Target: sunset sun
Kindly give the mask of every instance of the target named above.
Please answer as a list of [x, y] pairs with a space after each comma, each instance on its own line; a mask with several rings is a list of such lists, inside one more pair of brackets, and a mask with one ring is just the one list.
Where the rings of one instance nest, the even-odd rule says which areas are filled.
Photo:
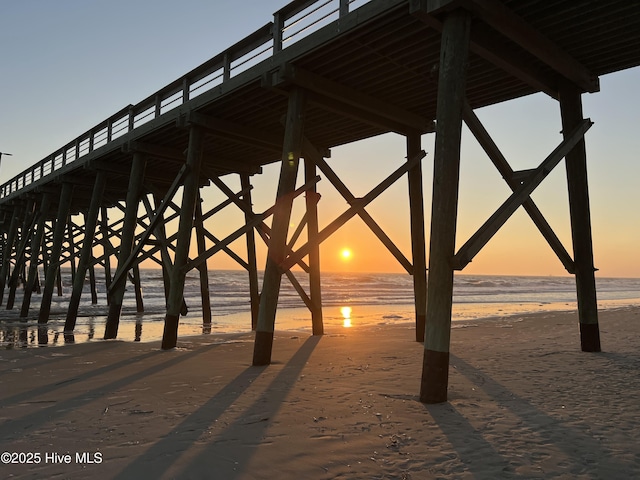
[[340, 251], [340, 258], [341, 256], [342, 260], [347, 261], [351, 259], [353, 254], [351, 250], [349, 248], [345, 248]]

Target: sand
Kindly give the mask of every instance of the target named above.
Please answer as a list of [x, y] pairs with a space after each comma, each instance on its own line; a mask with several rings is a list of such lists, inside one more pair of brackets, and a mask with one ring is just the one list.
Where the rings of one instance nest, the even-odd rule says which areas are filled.
[[452, 333], [449, 402], [428, 407], [418, 401], [423, 346], [413, 341], [411, 325], [334, 329], [321, 338], [288, 332], [276, 332], [272, 366], [251, 367], [252, 334], [182, 338], [179, 349], [163, 352], [157, 343], [102, 342], [53, 348], [4, 350], [0, 354], [0, 452], [21, 452], [13, 459], [39, 461], [28, 465], [0, 464], [0, 478], [75, 478], [354, 479], [492, 479], [501, 478], [640, 479], [640, 308], [632, 307], [603, 311], [600, 318], [603, 353], [580, 353], [576, 312], [546, 313], [457, 324]]

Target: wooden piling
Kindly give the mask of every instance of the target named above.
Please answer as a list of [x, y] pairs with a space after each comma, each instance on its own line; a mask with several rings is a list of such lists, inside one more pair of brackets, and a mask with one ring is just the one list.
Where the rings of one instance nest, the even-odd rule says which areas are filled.
[[45, 282], [38, 319], [38, 323], [47, 323], [49, 318], [51, 303], [55, 286], [57, 274], [59, 270], [60, 260], [66, 226], [64, 221], [69, 215], [73, 191], [73, 184], [65, 182], [62, 186], [57, 215], [57, 219], [55, 223], [53, 241], [48, 264], [45, 275]]
[[[159, 221], [154, 233], [160, 244], [160, 255], [162, 271], [163, 285], [165, 300], [165, 308], [168, 308], [168, 304], [170, 279], [170, 270], [172, 265], [172, 261], [169, 255], [167, 245], [165, 222], [163, 221]], [[156, 194], [153, 195], [155, 208], [158, 209], [162, 201], [162, 197]]]
[[37, 217], [35, 212], [36, 204], [34, 200], [29, 200], [28, 206], [25, 210], [25, 214], [20, 232], [19, 244], [16, 252], [14, 269], [10, 276], [9, 283], [9, 291], [6, 308], [8, 310], [13, 309], [16, 294], [16, 290], [18, 285], [20, 276], [24, 279], [25, 275], [24, 269], [26, 263], [25, 250], [31, 236]]
[[107, 304], [110, 305], [111, 301], [111, 295], [110, 291], [111, 279], [112, 281], [110, 260], [113, 249], [109, 238], [108, 215], [108, 211], [105, 206], [101, 206], [100, 217], [100, 225], [101, 241], [103, 249], [104, 261], [105, 284], [106, 290]]
[[[313, 335], [324, 335], [321, 289], [320, 252], [320, 244], [318, 240], [319, 227], [318, 222], [318, 203], [320, 196], [317, 192], [317, 187], [315, 183], [305, 194], [308, 242], [312, 245], [309, 254], [309, 278], [310, 298], [312, 306], [311, 310], [312, 322], [312, 331]], [[316, 177], [316, 164], [310, 159], [305, 157], [304, 163], [305, 171], [305, 181], [309, 181]]]
[[[94, 265], [91, 263], [88, 269], [89, 272], [90, 284], [91, 301], [92, 305], [96, 305], [98, 302], [98, 298], [96, 284], [96, 278]], [[91, 260], [93, 262], [93, 256]]]
[[136, 264], [132, 269], [132, 279], [134, 287], [136, 302], [136, 313], [144, 313], [144, 304], [141, 283], [140, 271], [139, 264]]
[[[582, 351], [591, 352], [600, 352], [601, 348], [599, 331], [592, 240], [586, 158], [586, 145], [583, 137], [565, 157], [569, 199], [570, 218], [574, 256], [578, 311]], [[563, 132], [565, 138], [578, 125], [583, 121], [583, 115], [581, 97], [581, 91], [574, 85], [567, 82], [561, 86], [559, 93]]]
[[[207, 264], [206, 260], [198, 266], [201, 296], [203, 321], [203, 325], [210, 325], [212, 321], [212, 317], [209, 282]], [[202, 199], [198, 196], [195, 209], [195, 225], [197, 246], [198, 256], [206, 251], [204, 224], [202, 209]]]
[[203, 149], [204, 132], [201, 127], [191, 126], [187, 156], [187, 164], [189, 168], [185, 176], [184, 182], [177, 240], [173, 267], [170, 273], [170, 286], [167, 312], [165, 318], [163, 337], [161, 346], [164, 350], [174, 348], [177, 344], [177, 338], [179, 318], [184, 302], [184, 287], [189, 250], [193, 226], [193, 221], [199, 190], [199, 178]]
[[3, 303], [5, 287], [9, 272], [11, 254], [17, 239], [18, 228], [20, 219], [24, 213], [22, 209], [18, 209], [14, 212], [12, 212], [11, 220], [7, 235], [6, 243], [2, 253], [2, 265], [0, 269], [0, 305]]
[[71, 216], [67, 215], [67, 227], [69, 250], [69, 263], [70, 265], [72, 282], [74, 281], [76, 274], [76, 249], [74, 231], [74, 227]]
[[[146, 156], [136, 151], [133, 156], [133, 158], [126, 201], [126, 207], [122, 229], [120, 249], [118, 255], [118, 269], [122, 268], [132, 250], [137, 222], [137, 215], [139, 203], [141, 195], [146, 165]], [[126, 284], [126, 272], [120, 276], [118, 282], [110, 286], [111, 290], [111, 301], [107, 318], [104, 337], [106, 339], [112, 339], [117, 337], [118, 328]], [[108, 265], [108, 258], [106, 262]]]
[[[413, 279], [415, 312], [416, 318], [415, 323], [416, 327], [415, 332], [417, 342], [424, 342], [426, 317], [427, 293], [427, 270], [426, 261], [424, 215], [424, 206], [421, 162], [408, 171], [408, 181], [410, 216], [410, 225], [413, 266]], [[407, 136], [407, 158], [411, 159], [421, 151], [421, 137], [418, 132]]]
[[302, 147], [305, 99], [304, 91], [300, 89], [295, 89], [290, 93], [289, 98], [280, 174], [267, 257], [260, 302], [254, 348], [253, 365], [270, 365], [276, 312], [282, 274], [279, 267], [285, 257], [287, 250], [287, 238], [293, 200], [292, 193], [295, 189], [299, 162]]
[[62, 269], [58, 268], [56, 274], [56, 278], [57, 296], [62, 298], [63, 294], [63, 287], [61, 270]]
[[460, 8], [447, 14], [443, 25], [439, 71], [432, 207], [429, 259], [429, 287], [427, 293], [426, 325], [420, 399], [423, 403], [437, 403], [447, 401], [450, 337], [453, 285], [453, 269], [451, 261], [455, 252], [456, 225], [459, 183], [460, 153], [462, 122], [462, 111], [464, 103], [470, 27], [470, 13]]
[[[55, 219], [50, 221], [51, 225], [50, 227], [46, 222], [45, 225], [45, 232], [43, 235], [41, 245], [41, 257], [38, 262], [42, 265], [43, 272], [47, 272], [49, 263], [49, 256], [48, 245], [53, 242], [53, 232], [56, 221]], [[34, 292], [41, 293], [39, 289], [39, 276], [36, 276], [36, 283], [34, 286]], [[51, 232], [46, 232], [48, 228]], [[52, 233], [49, 236], [48, 233]], [[47, 238], [51, 236], [51, 239]]]
[[91, 282], [92, 302], [95, 295], [95, 275], [92, 264], [93, 258], [93, 243], [95, 239], [96, 232], [96, 228], [98, 224], [98, 214], [107, 181], [107, 175], [102, 171], [97, 171], [93, 186], [93, 192], [91, 196], [91, 202], [84, 220], [84, 238], [82, 244], [76, 277], [73, 281], [73, 287], [71, 291], [71, 296], [64, 326], [65, 333], [71, 331], [75, 328], [84, 282], [87, 272], [88, 267], [92, 276]]
[[[252, 228], [246, 232], [247, 258], [249, 281], [249, 295], [251, 310], [251, 322], [252, 330], [255, 331], [257, 327], [258, 315], [260, 298], [259, 295], [259, 285], [257, 267], [257, 261], [255, 235], [255, 229]], [[249, 174], [244, 173], [240, 174], [241, 188], [245, 192], [241, 200], [246, 204], [247, 208], [244, 212], [246, 225], [253, 219], [252, 208], [251, 186]]]
[[39, 257], [41, 249], [42, 240], [44, 233], [47, 216], [50, 207], [52, 194], [48, 192], [43, 193], [39, 209], [38, 218], [36, 222], [36, 229], [31, 244], [31, 254], [27, 280], [24, 293], [20, 317], [27, 317], [29, 310], [33, 290], [36, 280]]

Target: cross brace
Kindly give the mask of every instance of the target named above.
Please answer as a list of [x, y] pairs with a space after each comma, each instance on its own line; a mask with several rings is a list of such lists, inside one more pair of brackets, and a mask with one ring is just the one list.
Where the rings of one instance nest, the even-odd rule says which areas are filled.
[[[303, 141], [303, 149], [305, 157], [313, 161], [325, 176], [343, 197], [349, 205], [353, 205], [357, 202], [357, 198], [349, 191], [348, 187], [344, 184], [309, 141], [305, 138]], [[364, 208], [356, 212], [365, 223], [394, 256], [410, 275], [413, 275], [413, 265], [396, 246], [383, 230], [368, 213]]]
[[[238, 229], [216, 245], [210, 248], [191, 261], [187, 262], [183, 269], [185, 273], [196, 267], [222, 249], [243, 235], [249, 230], [255, 228], [267, 218], [273, 214], [276, 206], [274, 205], [261, 214], [256, 214], [255, 217], [244, 226]], [[293, 192], [292, 197], [295, 198], [313, 186], [321, 179], [318, 175], [315, 178], [301, 186]]]
[[458, 251], [452, 259], [452, 265], [454, 269], [461, 270], [466, 266], [520, 206], [528, 199], [531, 194], [558, 164], [584, 136], [586, 132], [593, 124], [588, 118], [581, 122], [549, 156], [538, 166], [527, 180], [521, 184], [503, 204], [498, 209]]
[[[515, 192], [523, 182], [535, 173], [535, 169], [528, 170], [520, 172], [514, 172], [509, 165], [506, 159], [491, 138], [467, 102], [464, 103], [463, 116], [465, 122], [511, 189]], [[525, 210], [558, 257], [568, 272], [572, 274], [576, 272], [574, 262], [570, 255], [564, 247], [531, 198], [527, 198], [522, 205]]]
[[[393, 172], [363, 197], [355, 200], [352, 205], [332, 222], [319, 232], [316, 242], [321, 243], [336, 231], [350, 219], [361, 211], [370, 203], [399, 179], [403, 175], [426, 156], [426, 152], [422, 151], [413, 157]], [[280, 269], [284, 271], [288, 270], [296, 263], [307, 255], [315, 242], [307, 242], [296, 251], [288, 256], [280, 265]]]

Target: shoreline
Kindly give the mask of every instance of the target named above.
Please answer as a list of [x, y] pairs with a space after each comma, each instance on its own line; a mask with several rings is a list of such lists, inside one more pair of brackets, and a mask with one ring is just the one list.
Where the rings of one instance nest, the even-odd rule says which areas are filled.
[[[85, 315], [79, 317], [76, 329], [71, 336], [63, 332], [64, 321], [55, 317], [42, 328], [35, 320], [25, 321], [0, 319], [0, 349], [55, 347], [87, 343], [94, 344], [103, 342], [105, 315]], [[324, 311], [325, 328], [331, 330], [368, 327], [378, 325], [412, 324], [414, 320], [414, 304], [374, 305], [363, 305], [351, 304], [351, 307], [325, 306]], [[453, 303], [452, 328], [461, 322], [481, 322], [513, 316], [547, 313], [576, 312], [576, 302], [545, 302], [470, 303]], [[213, 317], [213, 321], [210, 327], [203, 326], [199, 313], [196, 309], [191, 315], [181, 318], [177, 341], [195, 336], [214, 334], [234, 334], [251, 333], [249, 312], [241, 312]], [[117, 341], [149, 343], [160, 341], [162, 337], [164, 313], [149, 312], [140, 314], [126, 310], [121, 319]], [[309, 312], [305, 307], [279, 309], [275, 329], [309, 334], [311, 329]], [[597, 301], [599, 312], [616, 309], [640, 306], [640, 298]], [[240, 328], [245, 323], [248, 328]]]
[[206, 478], [213, 472], [225, 479], [314, 478], [322, 479], [523, 478], [640, 478], [640, 307], [603, 311], [600, 319], [603, 353], [581, 353], [575, 313], [541, 313], [468, 323], [452, 330], [449, 402], [425, 406], [418, 401], [423, 346], [414, 341], [411, 325], [382, 325], [345, 329], [316, 338], [300, 332], [276, 331], [271, 366], [251, 367], [252, 333], [216, 340], [216, 336], [185, 337], [178, 348], [161, 352], [158, 343], [107, 342], [75, 345], [73, 349], [17, 349], [0, 351], [0, 451], [53, 453], [100, 455], [100, 463], [0, 465], [3, 476], [18, 478]]

